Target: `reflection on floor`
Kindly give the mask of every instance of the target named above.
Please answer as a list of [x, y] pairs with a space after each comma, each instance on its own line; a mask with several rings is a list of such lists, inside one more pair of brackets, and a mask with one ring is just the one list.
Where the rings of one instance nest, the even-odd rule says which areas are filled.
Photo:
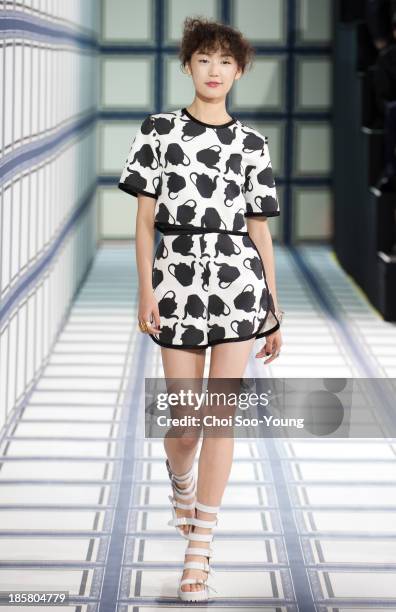
[[[175, 595], [186, 544], [167, 523], [171, 515], [168, 497], [170, 489], [161, 439], [144, 440], [144, 377], [163, 376], [159, 347], [136, 329], [136, 274], [132, 248], [110, 246], [101, 249], [89, 276], [75, 304], [45, 372], [23, 413], [10, 425], [1, 443], [0, 496], [0, 591], [33, 591], [66, 590], [70, 596], [70, 606], [35, 606], [33, 610], [128, 611], [176, 610], [182, 607]], [[271, 439], [235, 440], [235, 458], [215, 532], [213, 565], [218, 594], [212, 607], [241, 611], [247, 608], [277, 612], [336, 612], [396, 609], [396, 442], [391, 439]], [[283, 334], [282, 358], [265, 367], [252, 354], [246, 375], [253, 377], [395, 377], [396, 326], [383, 322], [342, 272], [327, 247], [305, 247], [292, 252], [276, 246], [278, 298], [286, 312]], [[26, 606], [9, 606], [4, 610], [26, 610]], [[208, 606], [193, 604], [197, 610]]]

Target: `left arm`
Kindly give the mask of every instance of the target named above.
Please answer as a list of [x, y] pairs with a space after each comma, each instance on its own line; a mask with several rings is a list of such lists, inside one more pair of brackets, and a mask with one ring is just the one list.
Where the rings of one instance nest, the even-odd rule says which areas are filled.
[[267, 282], [271, 295], [272, 295], [276, 312], [279, 310], [276, 289], [275, 269], [274, 260], [274, 256], [272, 238], [268, 224], [268, 217], [263, 216], [251, 217], [246, 218], [247, 229], [250, 236], [257, 247], [263, 260]]
[[[252, 217], [247, 217], [246, 222], [249, 235], [256, 246], [260, 254], [263, 261], [268, 288], [273, 298], [275, 310], [277, 313], [279, 308], [276, 291], [274, 257], [272, 239], [267, 220], [267, 217], [263, 216]], [[272, 334], [266, 337], [266, 342], [258, 353], [254, 357], [259, 358], [270, 355], [263, 363], [264, 366], [271, 362], [279, 356], [282, 343], [281, 331], [278, 329]]]

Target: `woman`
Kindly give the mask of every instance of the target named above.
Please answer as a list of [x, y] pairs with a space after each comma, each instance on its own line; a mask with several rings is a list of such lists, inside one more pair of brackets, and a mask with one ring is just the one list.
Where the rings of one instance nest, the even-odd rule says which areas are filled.
[[[188, 108], [148, 115], [135, 136], [119, 182], [119, 188], [139, 198], [136, 228], [136, 251], [139, 280], [139, 300], [138, 317], [140, 330], [161, 346], [165, 379], [185, 378], [203, 380], [206, 348], [212, 346], [209, 379], [225, 378], [239, 380], [243, 375], [252, 346], [257, 338], [266, 337], [266, 342], [256, 357], [270, 356], [263, 364], [268, 364], [279, 355], [282, 342], [280, 330], [281, 313], [277, 307], [272, 241], [266, 217], [279, 215], [279, 206], [266, 137], [227, 113], [225, 105], [227, 93], [244, 72], [254, 50], [237, 30], [217, 22], [186, 18], [179, 58], [195, 86], [195, 98]], [[210, 545], [222, 497], [230, 472], [233, 454], [233, 437], [207, 437], [203, 439], [199, 461], [198, 485], [196, 490], [193, 466], [199, 438], [194, 434], [190, 437], [165, 437], [166, 464], [173, 488], [172, 502], [174, 519], [170, 521], [189, 542], [178, 594], [183, 601], [200, 601], [209, 599], [207, 582], [211, 552]], [[154, 241], [153, 225], [163, 234], [152, 261]]]

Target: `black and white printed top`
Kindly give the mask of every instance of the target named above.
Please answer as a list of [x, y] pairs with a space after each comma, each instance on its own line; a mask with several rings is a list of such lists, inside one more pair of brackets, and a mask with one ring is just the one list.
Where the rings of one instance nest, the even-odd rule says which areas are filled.
[[136, 197], [138, 193], [155, 198], [155, 225], [160, 231], [175, 226], [203, 228], [225, 232], [247, 232], [245, 217], [252, 216], [275, 216], [280, 214], [279, 205], [270, 157], [267, 137], [234, 117], [223, 125], [212, 125], [201, 121], [191, 115], [185, 107], [174, 111], [147, 115], [133, 139], [118, 185], [120, 189]]

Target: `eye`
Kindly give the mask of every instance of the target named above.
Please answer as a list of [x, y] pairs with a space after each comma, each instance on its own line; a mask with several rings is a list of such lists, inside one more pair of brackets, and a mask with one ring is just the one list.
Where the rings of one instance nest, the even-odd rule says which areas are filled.
[[[223, 60], [223, 63], [227, 64], [231, 64], [231, 62], [227, 60]], [[199, 62], [205, 62], [205, 63], [209, 60], [204, 59], [200, 59]]]

